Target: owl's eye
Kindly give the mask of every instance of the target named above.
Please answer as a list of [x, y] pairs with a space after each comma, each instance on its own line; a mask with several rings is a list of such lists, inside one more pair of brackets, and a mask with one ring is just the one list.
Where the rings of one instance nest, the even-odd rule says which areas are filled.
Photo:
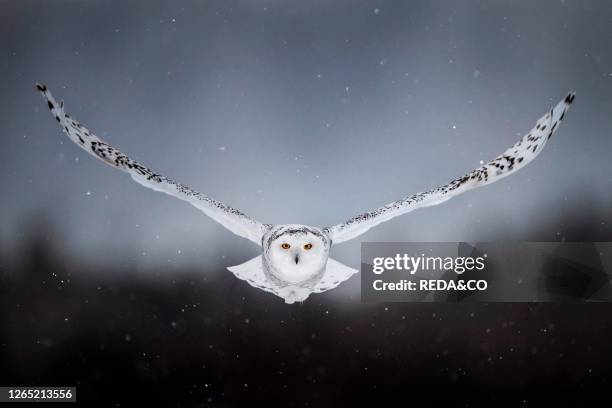
[[312, 244], [308, 243], [309, 244], [305, 244], [303, 248], [306, 250], [310, 250], [313, 246]]
[[286, 243], [283, 243], [281, 246], [281, 248], [285, 249], [289, 249], [290, 248], [290, 244]]

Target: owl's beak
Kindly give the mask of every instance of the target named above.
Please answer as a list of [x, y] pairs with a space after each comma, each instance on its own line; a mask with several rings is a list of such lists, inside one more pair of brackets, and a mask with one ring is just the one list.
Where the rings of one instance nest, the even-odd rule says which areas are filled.
[[294, 259], [296, 264], [298, 264], [299, 260], [299, 254], [296, 254]]

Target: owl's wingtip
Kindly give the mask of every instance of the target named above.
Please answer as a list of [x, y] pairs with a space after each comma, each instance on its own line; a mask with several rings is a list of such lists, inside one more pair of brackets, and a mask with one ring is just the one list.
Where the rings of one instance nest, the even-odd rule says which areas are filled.
[[47, 89], [46, 85], [40, 83], [36, 83], [36, 89], [41, 92], [43, 93], [47, 91]]
[[570, 104], [574, 101], [576, 93], [572, 91], [573, 92], [569, 92], [564, 101], [565, 103], [569, 105]]

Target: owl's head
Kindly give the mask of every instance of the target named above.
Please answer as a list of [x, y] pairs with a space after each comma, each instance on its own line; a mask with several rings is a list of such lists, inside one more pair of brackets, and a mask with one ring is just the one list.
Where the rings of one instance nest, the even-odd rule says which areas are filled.
[[328, 259], [331, 242], [327, 236], [318, 228], [292, 224], [275, 227], [265, 235], [263, 240], [264, 258], [270, 272], [284, 282], [295, 284], [305, 282], [316, 277], [324, 271]]

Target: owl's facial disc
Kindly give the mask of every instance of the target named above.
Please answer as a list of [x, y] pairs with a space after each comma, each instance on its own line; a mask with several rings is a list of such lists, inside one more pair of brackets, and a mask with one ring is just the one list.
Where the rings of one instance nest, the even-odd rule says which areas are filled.
[[320, 273], [325, 267], [327, 261], [329, 250], [329, 244], [320, 236], [307, 230], [301, 229], [297, 230], [289, 230], [274, 237], [270, 240], [266, 257], [272, 273], [285, 282], [294, 283], [304, 282]]

